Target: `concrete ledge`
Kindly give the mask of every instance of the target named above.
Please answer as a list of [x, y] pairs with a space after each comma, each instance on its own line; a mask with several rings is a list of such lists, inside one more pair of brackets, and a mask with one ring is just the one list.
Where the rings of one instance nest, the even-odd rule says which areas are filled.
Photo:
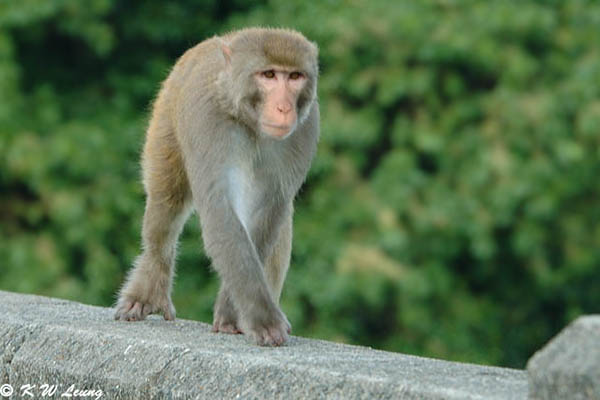
[[[241, 335], [212, 334], [208, 324], [183, 320], [168, 323], [158, 318], [136, 323], [113, 322], [111, 309], [91, 306], [62, 300], [0, 291], [0, 385], [10, 385], [15, 389], [13, 398], [22, 398], [20, 388], [24, 385], [34, 385], [31, 391], [37, 399], [41, 397], [41, 384], [58, 385], [53, 398], [58, 398], [72, 385], [71, 391], [88, 389], [87, 398], [120, 399], [147, 399], [154, 398], [185, 399], [253, 398], [262, 399], [280, 398], [401, 399], [527, 399], [527, 376], [524, 371], [449, 362], [380, 351], [359, 347], [293, 337], [288, 345], [280, 348], [263, 348], [252, 345]], [[1, 394], [9, 387], [3, 386]]]
[[537, 400], [566, 399], [577, 400], [600, 400], [600, 315], [591, 315], [578, 318], [553, 339], [530, 359], [527, 366], [530, 385], [530, 398]]

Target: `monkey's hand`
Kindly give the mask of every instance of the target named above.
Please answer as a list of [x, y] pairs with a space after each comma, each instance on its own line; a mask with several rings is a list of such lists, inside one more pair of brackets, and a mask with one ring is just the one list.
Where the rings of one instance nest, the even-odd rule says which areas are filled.
[[250, 336], [258, 345], [265, 346], [279, 346], [285, 343], [289, 338], [289, 334], [291, 331], [291, 325], [281, 310], [275, 305], [273, 309], [268, 310], [256, 310], [241, 320], [242, 331]]

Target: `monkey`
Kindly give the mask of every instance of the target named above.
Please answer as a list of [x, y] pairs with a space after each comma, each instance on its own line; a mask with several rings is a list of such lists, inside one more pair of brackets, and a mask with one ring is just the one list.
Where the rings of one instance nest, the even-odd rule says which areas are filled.
[[279, 305], [283, 284], [290, 264], [292, 240], [293, 201], [305, 179], [317, 147], [320, 117], [317, 95], [318, 63], [318, 47], [297, 31], [278, 28], [248, 28], [204, 40], [184, 53], [177, 61], [162, 85], [154, 102], [141, 157], [142, 177], [146, 198], [142, 229], [142, 251], [133, 264], [118, 295], [114, 319], [125, 321], [139, 321], [154, 313], [162, 313], [165, 320], [174, 320], [176, 312], [171, 299], [178, 236], [192, 211], [198, 213], [205, 251], [220, 279], [220, 286], [214, 306], [212, 331], [233, 334], [243, 333], [261, 346], [280, 346], [289, 340], [291, 325]]

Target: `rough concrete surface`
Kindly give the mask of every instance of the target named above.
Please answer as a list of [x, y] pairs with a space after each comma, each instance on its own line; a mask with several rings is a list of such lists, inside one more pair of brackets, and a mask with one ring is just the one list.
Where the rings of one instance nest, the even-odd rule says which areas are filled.
[[0, 291], [0, 387], [0, 395], [11, 385], [14, 390], [13, 398], [30, 398], [22, 395], [23, 385], [37, 398], [42, 398], [43, 385], [57, 385], [53, 398], [59, 398], [65, 392], [73, 394], [75, 390], [87, 390], [85, 398], [122, 399], [269, 399], [274, 398], [313, 399], [327, 398], [344, 399], [527, 399], [527, 374], [523, 371], [435, 360], [316, 340], [293, 337], [287, 345], [279, 348], [256, 347], [241, 335], [213, 334], [207, 324], [184, 320], [167, 322], [156, 316], [144, 322], [129, 323], [114, 321], [112, 309], [90, 306], [63, 300]]
[[553, 339], [530, 359], [527, 366], [530, 382], [530, 398], [538, 400], [562, 399], [581, 400], [600, 400], [600, 315], [591, 315], [578, 318]]

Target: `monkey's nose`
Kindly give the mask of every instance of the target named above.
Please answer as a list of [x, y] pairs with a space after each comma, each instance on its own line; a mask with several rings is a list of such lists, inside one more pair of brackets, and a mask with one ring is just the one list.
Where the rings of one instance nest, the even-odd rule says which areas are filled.
[[277, 106], [277, 110], [282, 113], [285, 114], [289, 113], [292, 109], [292, 105], [291, 104], [286, 102], [287, 103], [279, 103]]

